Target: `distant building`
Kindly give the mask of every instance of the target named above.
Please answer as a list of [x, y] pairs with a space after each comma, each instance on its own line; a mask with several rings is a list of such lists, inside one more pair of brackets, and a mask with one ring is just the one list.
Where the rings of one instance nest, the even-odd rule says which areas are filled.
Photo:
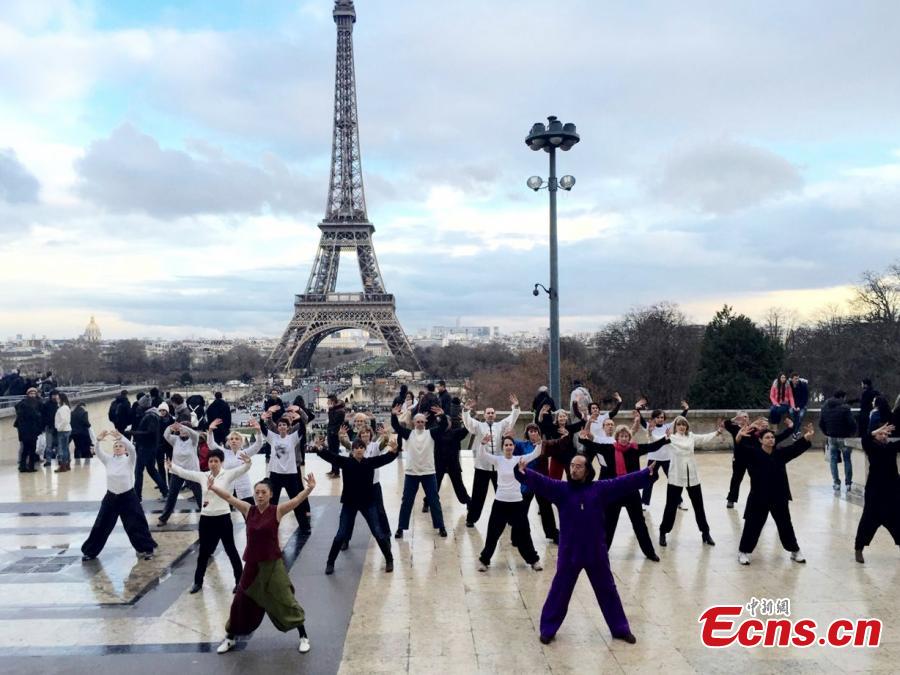
[[92, 343], [99, 343], [101, 340], [101, 333], [93, 315], [92, 315], [82, 337], [83, 340]]

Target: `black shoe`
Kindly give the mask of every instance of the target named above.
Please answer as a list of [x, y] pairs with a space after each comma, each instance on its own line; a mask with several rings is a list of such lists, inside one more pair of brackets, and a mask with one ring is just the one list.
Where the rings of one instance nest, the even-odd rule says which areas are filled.
[[630, 644], [636, 644], [636, 637], [632, 633], [628, 633], [623, 636], [614, 636], [614, 639], [619, 639], [624, 641]]
[[711, 537], [708, 532], [702, 534], [702, 540], [704, 544], [711, 546], [715, 546], [715, 542], [714, 541]]
[[398, 528], [395, 533], [394, 536], [395, 539], [402, 539], [403, 537], [403, 530]]
[[447, 530], [443, 527], [442, 526], [439, 530], [439, 535], [442, 537], [446, 538], [448, 535]]
[[81, 562], [87, 562], [95, 559], [97, 557], [95, 556], [87, 555], [83, 555], [81, 560], [83, 561]]
[[428, 513], [429, 511], [429, 507], [427, 503], [424, 503], [422, 508], [422, 512], [424, 513]]
[[657, 554], [653, 553], [652, 555], [647, 555], [646, 558], [651, 561], [656, 562], [660, 562], [660, 558]]
[[330, 575], [333, 574], [334, 570], [334, 564], [330, 562], [329, 561], [326, 565], [325, 572], [326, 575]]
[[148, 551], [150, 552], [143, 552], [139, 554], [145, 561], [150, 560], [152, 560], [154, 555], [152, 551]]
[[168, 518], [159, 517], [158, 522], [157, 521], [157, 526], [162, 527], [166, 525], [167, 523]]
[[856, 550], [855, 553], [855, 560], [857, 563], [864, 564], [865, 562], [862, 550]]
[[392, 573], [394, 568], [394, 565], [393, 560], [389, 560], [386, 562], [385, 571], [387, 573]]
[[476, 524], [467, 520], [466, 523], [466, 527], [469, 528], [474, 528]]
[[49, 461], [45, 461], [42, 465], [43, 467], [47, 467], [51, 466], [51, 462]]
[[540, 635], [539, 639], [541, 643], [546, 645], [550, 643], [554, 639], [553, 636], [548, 636]]
[[195, 594], [203, 589], [201, 584], [198, 584], [194, 583], [189, 592], [191, 594]]
[[341, 551], [345, 551], [348, 550], [349, 546], [349, 541], [347, 541], [345, 540], [341, 545], [340, 549]]
[[235, 594], [237, 593], [239, 585], [237, 583], [233, 588], [232, 593]]
[[659, 539], [659, 545], [663, 547], [667, 547], [666, 534], [660, 532]]

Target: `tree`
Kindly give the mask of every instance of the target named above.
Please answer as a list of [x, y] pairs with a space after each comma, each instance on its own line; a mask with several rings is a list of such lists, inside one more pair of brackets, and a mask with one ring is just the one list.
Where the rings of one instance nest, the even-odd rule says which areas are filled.
[[103, 379], [104, 364], [98, 348], [90, 343], [75, 342], [61, 346], [59, 350], [52, 354], [49, 360], [49, 368], [55, 373], [59, 383], [75, 385], [93, 381], [99, 381]]
[[595, 337], [596, 355], [594, 361], [602, 374], [594, 373], [593, 381], [608, 382], [611, 388], [620, 392], [627, 402], [645, 396], [653, 407], [674, 408], [685, 398], [696, 372], [702, 334], [698, 327], [688, 325], [686, 318], [676, 304], [661, 303], [649, 307], [632, 309], [623, 318], [608, 325]]
[[872, 322], [895, 324], [900, 320], [900, 260], [890, 265], [884, 274], [866, 270], [861, 277], [862, 283], [856, 288], [853, 303], [854, 308], [859, 312], [862, 319]]
[[193, 383], [193, 379], [190, 372], [186, 371], [182, 372], [179, 378], [179, 383], [183, 386], [189, 385]]
[[694, 407], [731, 409], [746, 407], [768, 407], [768, 392], [771, 382], [778, 374], [783, 362], [784, 348], [758, 327], [746, 316], [734, 313], [732, 308], [725, 305], [705, 328], [701, 347], [699, 365], [690, 393], [689, 399]]
[[150, 364], [144, 344], [140, 340], [130, 339], [116, 342], [107, 355], [109, 366], [115, 375], [123, 379], [138, 379], [149, 374]]

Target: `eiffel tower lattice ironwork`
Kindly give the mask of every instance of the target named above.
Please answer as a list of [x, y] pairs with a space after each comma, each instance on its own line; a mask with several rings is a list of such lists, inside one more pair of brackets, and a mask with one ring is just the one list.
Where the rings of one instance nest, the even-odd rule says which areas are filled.
[[[337, 28], [337, 42], [332, 155], [329, 190], [325, 217], [319, 225], [321, 232], [318, 248], [305, 292], [295, 297], [294, 314], [279, 343], [268, 358], [268, 369], [289, 372], [308, 369], [313, 352], [326, 336], [339, 330], [353, 328], [362, 329], [383, 340], [401, 367], [418, 370], [419, 366], [406, 335], [397, 319], [394, 296], [386, 292], [372, 242], [374, 227], [367, 219], [359, 142], [352, 34], [356, 16], [353, 0], [336, 0], [333, 15]], [[341, 251], [355, 251], [363, 286], [362, 293], [335, 292]]]

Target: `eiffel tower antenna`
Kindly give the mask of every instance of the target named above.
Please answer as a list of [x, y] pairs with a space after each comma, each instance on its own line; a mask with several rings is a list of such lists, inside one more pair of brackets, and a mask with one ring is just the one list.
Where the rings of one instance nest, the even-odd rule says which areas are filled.
[[[372, 242], [374, 227], [367, 218], [360, 151], [352, 36], [357, 14], [352, 0], [336, 0], [333, 15], [337, 30], [337, 41], [331, 171], [325, 217], [318, 227], [322, 233], [305, 292], [295, 297], [294, 314], [279, 343], [268, 358], [268, 370], [279, 370], [288, 374], [308, 370], [313, 351], [327, 335], [343, 329], [358, 328], [382, 338], [400, 366], [412, 370], [420, 369], [407, 337], [397, 319], [394, 296], [386, 292]], [[363, 293], [343, 293], [335, 292], [341, 251], [356, 251], [363, 289]]]

